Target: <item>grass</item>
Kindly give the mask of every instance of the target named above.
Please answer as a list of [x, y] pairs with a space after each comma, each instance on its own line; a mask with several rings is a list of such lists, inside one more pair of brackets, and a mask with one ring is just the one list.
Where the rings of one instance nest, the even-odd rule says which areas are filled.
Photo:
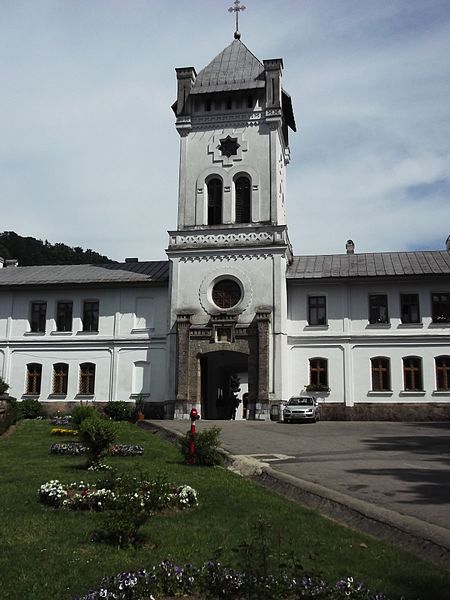
[[189, 511], [155, 516], [144, 529], [145, 541], [141, 547], [124, 550], [89, 542], [90, 534], [98, 525], [101, 514], [55, 510], [37, 503], [37, 490], [41, 484], [51, 479], [63, 481], [96, 481], [100, 475], [83, 470], [84, 457], [49, 456], [49, 446], [56, 439], [49, 434], [50, 426], [47, 421], [24, 421], [19, 424], [14, 434], [0, 439], [0, 518], [1, 528], [0, 549], [1, 597], [11, 600], [65, 600], [98, 586], [103, 576], [149, 566], [167, 557], [179, 563], [191, 562], [198, 565], [219, 552], [222, 562], [237, 561], [240, 556], [235, 551], [239, 544], [249, 538], [259, 517], [271, 523], [268, 531], [274, 551], [297, 556], [306, 570], [321, 573], [328, 581], [351, 575], [373, 589], [383, 591], [395, 597], [426, 600], [450, 600], [450, 574], [403, 551], [339, 525], [315, 513], [220, 468], [196, 468], [181, 464], [178, 449], [156, 436], [128, 424], [121, 424], [121, 441], [145, 446], [144, 457], [110, 457], [107, 462], [119, 470], [127, 471], [138, 465], [154, 474], [165, 473], [170, 481], [178, 484], [187, 483], [199, 491], [199, 508]]

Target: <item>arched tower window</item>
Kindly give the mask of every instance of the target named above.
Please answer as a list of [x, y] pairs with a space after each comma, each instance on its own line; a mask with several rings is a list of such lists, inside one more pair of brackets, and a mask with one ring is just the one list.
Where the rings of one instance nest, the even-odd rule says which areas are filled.
[[221, 179], [216, 177], [209, 180], [207, 184], [208, 206], [208, 225], [218, 225], [222, 223], [222, 188], [223, 188]]
[[236, 223], [249, 223], [251, 220], [251, 190], [249, 177], [241, 176], [235, 182], [236, 213]]

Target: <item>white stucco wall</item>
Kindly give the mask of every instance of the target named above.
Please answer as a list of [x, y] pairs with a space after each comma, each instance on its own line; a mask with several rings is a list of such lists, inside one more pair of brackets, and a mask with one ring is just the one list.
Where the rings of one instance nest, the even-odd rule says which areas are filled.
[[[344, 402], [350, 406], [359, 402], [395, 402], [450, 401], [450, 392], [436, 392], [435, 357], [442, 355], [450, 355], [450, 325], [432, 324], [431, 297], [432, 292], [450, 292], [450, 284], [442, 279], [424, 279], [406, 282], [400, 278], [385, 282], [378, 277], [377, 281], [361, 281], [321, 282], [317, 280], [301, 281], [288, 281], [288, 320], [287, 324], [289, 355], [289, 395], [298, 394], [309, 381], [309, 359], [319, 357], [328, 360], [328, 383], [331, 389], [323, 398], [325, 402]], [[423, 392], [404, 391], [402, 358], [416, 356], [422, 359]], [[391, 392], [372, 392], [371, 359], [379, 356], [386, 357], [390, 359]], [[421, 322], [416, 324], [402, 324], [400, 316], [400, 294], [419, 294]], [[369, 294], [388, 294], [389, 324], [369, 324]], [[327, 326], [312, 326], [308, 324], [308, 295], [326, 297], [327, 307]]]
[[[168, 291], [166, 287], [116, 287], [85, 289], [81, 287], [56, 290], [36, 287], [30, 290], [5, 291], [0, 294], [0, 372], [10, 386], [10, 394], [20, 399], [24, 396], [26, 380], [26, 364], [37, 363], [42, 365], [41, 401], [67, 401], [79, 399], [79, 364], [90, 362], [96, 365], [95, 392], [91, 399], [97, 401], [120, 400], [134, 400], [137, 393], [143, 393], [148, 400], [161, 402], [167, 399], [167, 385], [166, 342], [168, 323]], [[98, 332], [82, 332], [82, 313], [84, 300], [99, 300], [99, 321]], [[52, 393], [53, 365], [59, 362], [67, 363], [69, 368], [67, 396], [55, 397]], [[73, 326], [70, 332], [56, 332], [56, 306], [59, 301], [73, 301]], [[30, 333], [30, 310], [32, 301], [45, 301], [47, 305], [45, 333]], [[137, 384], [136, 377], [143, 382]]]

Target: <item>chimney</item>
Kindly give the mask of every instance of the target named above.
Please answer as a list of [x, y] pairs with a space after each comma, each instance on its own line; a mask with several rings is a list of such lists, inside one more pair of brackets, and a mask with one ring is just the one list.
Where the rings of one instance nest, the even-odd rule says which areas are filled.
[[135, 263], [139, 262], [139, 259], [136, 257], [128, 257], [126, 258], [125, 259], [125, 263]]
[[446, 243], [446, 249], [449, 253], [450, 251], [450, 234], [447, 238]]
[[5, 268], [10, 267], [18, 267], [18, 259], [6, 259], [4, 262], [4, 266]]
[[355, 249], [355, 245], [353, 241], [354, 240], [349, 239], [346, 243], [346, 250], [347, 254], [354, 254]]
[[176, 116], [190, 114], [190, 93], [196, 78], [197, 74], [194, 67], [186, 67], [184, 68], [176, 68], [177, 80], [177, 100], [174, 108]]
[[269, 59], [263, 61], [264, 65], [266, 81], [266, 107], [272, 109], [281, 109], [282, 103], [282, 90], [281, 81], [283, 65], [282, 59]]

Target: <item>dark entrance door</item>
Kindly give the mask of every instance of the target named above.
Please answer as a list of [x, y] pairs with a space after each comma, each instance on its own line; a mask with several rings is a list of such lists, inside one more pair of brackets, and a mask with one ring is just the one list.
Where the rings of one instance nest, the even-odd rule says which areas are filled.
[[243, 407], [242, 398], [244, 394], [248, 392], [248, 358], [246, 354], [224, 350], [207, 353], [201, 360], [201, 395], [202, 415], [204, 419], [217, 420], [241, 419], [243, 415]]

